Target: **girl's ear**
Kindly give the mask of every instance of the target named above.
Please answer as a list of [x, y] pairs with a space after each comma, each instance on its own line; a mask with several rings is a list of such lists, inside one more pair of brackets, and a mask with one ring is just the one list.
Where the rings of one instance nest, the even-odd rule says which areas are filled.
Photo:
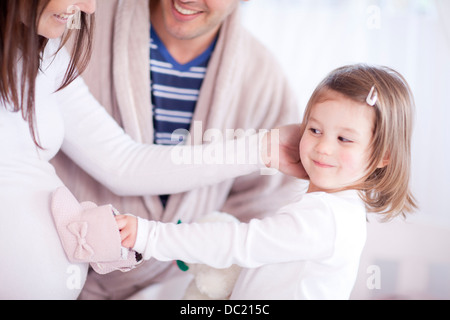
[[387, 166], [389, 164], [390, 160], [390, 153], [388, 150], [385, 154], [385, 155], [382, 160], [381, 160], [377, 166], [377, 168], [383, 168]]

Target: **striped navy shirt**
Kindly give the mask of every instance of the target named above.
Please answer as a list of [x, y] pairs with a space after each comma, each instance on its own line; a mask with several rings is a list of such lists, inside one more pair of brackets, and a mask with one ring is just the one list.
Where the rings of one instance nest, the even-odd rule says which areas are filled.
[[199, 94], [206, 72], [207, 66], [215, 45], [215, 41], [210, 45], [208, 49], [199, 56], [187, 64], [181, 65], [172, 57], [152, 27], [151, 32], [151, 57], [150, 61], [151, 77], [151, 92], [153, 113], [154, 135], [154, 143], [163, 145], [178, 144], [178, 140], [172, 141], [172, 133], [178, 129], [184, 129], [189, 130], [191, 125], [192, 120]]
[[[181, 65], [173, 58], [156, 33], [151, 27], [150, 54], [151, 86], [151, 95], [153, 112], [154, 140], [155, 144], [165, 145], [178, 144], [181, 140], [172, 138], [172, 133], [178, 129], [190, 130], [192, 120], [199, 94], [206, 72], [208, 63], [215, 46], [217, 39], [210, 45], [208, 49], [199, 56], [187, 64]], [[164, 208], [168, 200], [168, 195], [160, 197]]]

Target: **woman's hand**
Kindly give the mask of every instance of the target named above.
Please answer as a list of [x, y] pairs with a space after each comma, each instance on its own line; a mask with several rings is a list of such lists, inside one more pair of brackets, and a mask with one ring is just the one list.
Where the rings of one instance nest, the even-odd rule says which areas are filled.
[[263, 139], [262, 154], [264, 164], [269, 168], [274, 168], [287, 175], [293, 176], [302, 179], [309, 179], [309, 178], [301, 162], [299, 148], [301, 137], [301, 124], [296, 124], [292, 125], [289, 125], [273, 129], [267, 133]]
[[137, 224], [138, 222], [136, 217], [128, 215], [119, 215], [115, 217], [119, 229], [122, 242], [122, 246], [126, 248], [133, 248], [136, 242], [137, 232]]

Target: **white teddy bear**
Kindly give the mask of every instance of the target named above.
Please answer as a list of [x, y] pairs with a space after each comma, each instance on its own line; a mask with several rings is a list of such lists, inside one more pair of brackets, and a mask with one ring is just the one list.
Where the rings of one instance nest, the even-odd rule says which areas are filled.
[[[178, 260], [178, 266], [183, 270], [193, 274], [194, 278], [188, 286], [183, 299], [186, 300], [225, 300], [229, 298], [233, 290], [236, 281], [240, 273], [241, 269], [239, 266], [234, 265], [225, 269], [218, 269], [202, 264], [186, 264]], [[215, 212], [199, 220], [198, 223], [211, 222], [234, 222], [238, 224], [239, 220], [228, 214], [217, 212]]]

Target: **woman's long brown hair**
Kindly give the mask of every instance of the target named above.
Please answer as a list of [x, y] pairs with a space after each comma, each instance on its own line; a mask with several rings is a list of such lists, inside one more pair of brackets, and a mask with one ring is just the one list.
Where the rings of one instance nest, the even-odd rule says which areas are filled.
[[[45, 37], [38, 35], [38, 26], [40, 18], [50, 0], [1, 0], [0, 5], [0, 62], [1, 66], [0, 75], [0, 107], [12, 104], [14, 112], [21, 112], [23, 119], [27, 121], [35, 144], [41, 148], [35, 128], [35, 81], [40, 69], [44, 49], [48, 41]], [[74, 44], [70, 62], [63, 81], [58, 90], [62, 89], [71, 83], [77, 76], [83, 72], [89, 61], [91, 53], [94, 15], [88, 15], [81, 13], [81, 28], [76, 30], [70, 30], [65, 34], [61, 43], [61, 47], [66, 43], [70, 36], [74, 36]]]

